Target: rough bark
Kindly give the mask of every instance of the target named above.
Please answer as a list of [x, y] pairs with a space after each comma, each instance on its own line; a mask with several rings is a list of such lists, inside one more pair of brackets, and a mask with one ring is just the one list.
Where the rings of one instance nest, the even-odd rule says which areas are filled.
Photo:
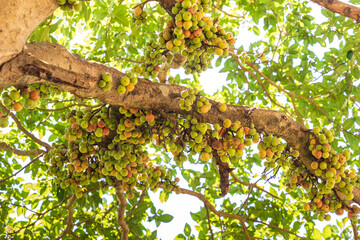
[[346, 17], [352, 18], [358, 22], [360, 21], [360, 7], [359, 7], [346, 3], [336, 0], [310, 0], [313, 2], [333, 12], [337, 13]]
[[58, 6], [56, 0], [39, 0], [35, 1], [17, 0], [0, 0], [0, 14], [1, 18], [0, 23], [0, 65], [17, 55], [22, 49], [28, 37], [42, 21], [44, 21]]
[[[83, 98], [96, 98], [111, 105], [120, 106], [122, 105], [134, 108], [153, 110], [161, 110], [170, 113], [175, 113], [190, 114], [180, 109], [178, 102], [181, 92], [185, 87], [173, 85], [157, 83], [141, 78], [133, 91], [119, 96], [116, 90], [121, 78], [124, 74], [117, 70], [98, 63], [87, 61], [67, 51], [63, 46], [50, 43], [41, 43], [39, 44], [27, 44], [23, 51], [14, 58], [3, 65], [0, 69], [0, 88], [6, 87], [11, 85], [19, 87], [38, 82], [49, 83]], [[310, 165], [315, 159], [308, 149], [309, 145], [309, 130], [301, 124], [291, 119], [285, 114], [278, 111], [263, 109], [258, 109], [245, 106], [228, 105], [226, 113], [218, 111], [218, 103], [210, 100], [213, 108], [206, 114], [191, 113], [201, 121], [211, 123], [222, 123], [225, 119], [229, 119], [233, 121], [239, 120], [243, 125], [248, 126], [253, 123], [257, 131], [269, 134], [273, 134], [286, 140], [289, 145], [300, 152], [300, 161], [312, 172]], [[112, 87], [109, 91], [105, 91], [96, 85], [103, 72], [108, 72], [112, 74], [113, 78]], [[360, 203], [360, 189], [356, 188], [353, 193], [355, 202]]]

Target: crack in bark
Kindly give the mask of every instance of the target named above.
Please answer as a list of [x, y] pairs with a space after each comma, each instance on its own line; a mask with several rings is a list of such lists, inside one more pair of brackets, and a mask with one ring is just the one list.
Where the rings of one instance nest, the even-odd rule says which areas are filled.
[[41, 68], [32, 64], [27, 64], [23, 66], [20, 66], [19, 68], [23, 74], [35, 76], [41, 79], [44, 79], [52, 82], [56, 84], [59, 84], [69, 86], [76, 88], [82, 89], [86, 89], [87, 88], [80, 85], [69, 83], [71, 82], [64, 81], [57, 77], [53, 77], [53, 73], [49, 70]]

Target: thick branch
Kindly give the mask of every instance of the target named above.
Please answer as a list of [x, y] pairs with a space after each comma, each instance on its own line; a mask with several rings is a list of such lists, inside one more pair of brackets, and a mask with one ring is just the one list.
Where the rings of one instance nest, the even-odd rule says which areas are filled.
[[352, 18], [358, 22], [360, 21], [360, 7], [359, 7], [346, 3], [336, 0], [310, 0], [313, 2], [335, 13], [337, 13], [346, 17]]
[[130, 231], [128, 226], [124, 218], [126, 208], [127, 204], [127, 200], [126, 199], [123, 191], [122, 186], [118, 186], [117, 188], [116, 186], [116, 195], [118, 199], [119, 203], [118, 210], [117, 222], [118, 224], [121, 228], [122, 229], [122, 233], [121, 240], [126, 240], [128, 239], [128, 235]]
[[14, 0], [10, 1], [6, 0], [0, 0], [0, 14], [1, 18], [0, 25], [0, 67], [5, 62], [17, 55], [23, 48], [28, 37], [42, 21], [44, 21], [58, 6], [56, 0], [38, 0], [34, 1]]
[[[175, 85], [154, 83], [145, 79], [141, 78], [133, 91], [120, 95], [116, 90], [121, 78], [124, 74], [113, 68], [97, 63], [86, 61], [68, 52], [65, 48], [60, 45], [49, 43], [41, 43], [39, 44], [28, 44], [22, 53], [12, 60], [3, 65], [0, 71], [0, 88], [14, 85], [19, 87], [37, 82], [41, 82], [48, 83], [83, 98], [96, 98], [108, 104], [118, 106], [126, 106], [134, 108], [158, 111], [163, 111], [169, 113], [177, 113], [188, 115], [189, 113], [181, 109], [178, 102], [182, 90], [187, 88]], [[253, 124], [258, 132], [262, 132], [266, 134], [272, 134], [284, 139], [289, 145], [300, 152], [300, 160], [309, 171], [314, 173], [310, 166], [311, 162], [315, 160], [308, 148], [310, 131], [303, 125], [293, 120], [283, 113], [278, 111], [252, 108], [247, 106], [227, 105], [227, 112], [220, 112], [216, 101], [208, 100], [212, 105], [211, 110], [205, 114], [193, 113], [193, 117], [203, 122], [222, 124], [225, 119], [229, 119], [234, 122], [238, 120], [245, 126], [249, 126]], [[112, 87], [108, 92], [98, 87], [97, 83], [104, 72], [109, 72], [113, 78]], [[360, 204], [360, 188], [354, 188], [354, 201]]]

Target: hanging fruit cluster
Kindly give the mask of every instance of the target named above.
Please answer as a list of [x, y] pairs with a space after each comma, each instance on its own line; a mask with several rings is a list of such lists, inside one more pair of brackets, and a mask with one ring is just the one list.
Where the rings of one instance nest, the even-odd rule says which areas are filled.
[[49, 174], [55, 176], [55, 182], [64, 189], [69, 187], [76, 195], [77, 197], [81, 197], [85, 186], [103, 179], [107, 182], [102, 181], [101, 186], [113, 185], [116, 181], [120, 182], [125, 190], [129, 190], [128, 197], [134, 196], [131, 190], [135, 188], [141, 190], [148, 188], [155, 190], [159, 183], [166, 186], [166, 190], [170, 191], [177, 188], [175, 182], [171, 180], [168, 172], [158, 166], [153, 166], [153, 162], [149, 159], [147, 151], [144, 149], [144, 145], [150, 142], [151, 137], [152, 137], [148, 122], [155, 122], [151, 113], [147, 114], [137, 110], [121, 107], [118, 113], [111, 113], [115, 110], [107, 107], [103, 107], [93, 111], [88, 110], [78, 111], [74, 110], [67, 114], [62, 116], [62, 120], [67, 121], [69, 125], [65, 132], [65, 137], [68, 141], [64, 144], [57, 144], [44, 158], [49, 165]]
[[[141, 61], [144, 62], [141, 66], [141, 71], [146, 78], [156, 78], [158, 74], [160, 69], [159, 65], [163, 62], [163, 58], [166, 54], [166, 50], [165, 49], [161, 49], [159, 44], [154, 41], [156, 40], [150, 40], [150, 41], [146, 43], [146, 48], [144, 51], [144, 56], [142, 56]], [[172, 55], [169, 55], [172, 62]]]
[[196, 94], [198, 94], [198, 89], [194, 88], [195, 89], [188, 89], [181, 92], [181, 97], [182, 97], [179, 101], [179, 105], [181, 109], [188, 111], [191, 111], [193, 105], [196, 99]]
[[356, 175], [354, 170], [346, 169], [347, 162], [350, 158], [350, 154], [349, 150], [345, 150], [341, 153], [336, 153], [330, 144], [334, 139], [332, 130], [322, 129], [315, 127], [311, 136], [309, 149], [317, 160], [311, 163], [312, 173], [303, 166], [296, 158], [299, 154], [295, 151], [290, 162], [288, 171], [286, 176], [291, 180], [287, 185], [286, 191], [290, 192], [301, 186], [307, 191], [307, 196], [311, 201], [304, 203], [304, 210], [310, 210], [316, 212], [319, 220], [331, 220], [330, 212], [334, 212], [338, 215], [342, 215], [345, 209], [348, 213], [348, 217], [354, 220], [358, 220], [355, 214], [360, 213], [359, 207], [355, 206], [350, 206], [347, 202], [353, 199], [352, 189], [356, 186], [360, 186], [360, 178]]
[[[301, 186], [307, 191], [307, 196], [310, 201], [304, 204], [304, 209], [316, 212], [319, 220], [330, 219], [329, 212], [335, 212], [341, 215], [345, 210], [349, 212], [348, 216], [355, 220], [360, 210], [357, 206], [349, 206], [347, 202], [353, 198], [352, 189], [360, 184], [360, 180], [353, 170], [345, 169], [351, 153], [346, 149], [338, 155], [330, 145], [333, 140], [333, 132], [325, 129], [314, 128], [311, 136], [309, 148], [317, 160], [311, 164], [312, 172], [305, 168], [298, 158], [299, 151], [286, 147], [285, 142], [273, 135], [267, 135], [257, 132], [253, 123], [248, 127], [244, 126], [238, 121], [233, 122], [229, 119], [225, 119], [222, 125], [203, 123], [189, 115], [157, 113], [124, 107], [116, 108], [104, 107], [94, 110], [74, 110], [62, 116], [62, 120], [69, 124], [64, 135], [67, 142], [54, 145], [53, 149], [44, 158], [49, 165], [49, 174], [55, 176], [55, 182], [65, 189], [69, 188], [80, 198], [86, 186], [92, 183], [99, 183], [103, 187], [121, 183], [130, 198], [134, 196], [134, 189], [142, 190], [147, 189], [156, 190], [160, 185], [165, 187], [166, 191], [173, 191], [180, 192], [176, 182], [171, 180], [170, 172], [159, 166], [153, 166], [153, 161], [149, 159], [145, 146], [154, 142], [160, 149], [173, 153], [175, 163], [180, 165], [187, 160], [189, 155], [198, 155], [200, 161], [206, 161], [215, 157], [218, 161], [238, 166], [245, 149], [258, 142], [259, 158], [264, 159], [264, 165], [266, 170], [282, 168], [289, 181], [286, 185], [286, 191], [290, 192]], [[187, 112], [195, 107], [202, 112], [201, 108], [210, 104], [200, 96], [195, 88], [181, 92], [179, 103]], [[132, 71], [121, 79], [121, 86], [126, 88], [135, 78]], [[215, 105], [221, 113], [227, 109], [226, 104]], [[6, 93], [11, 100], [20, 94]], [[41, 91], [41, 86], [34, 87]], [[261, 177], [266, 179], [266, 173]], [[339, 188], [335, 189], [336, 183]], [[105, 76], [111, 78], [110, 74]]]
[[17, 112], [21, 111], [24, 107], [27, 109], [33, 109], [37, 107], [38, 101], [42, 98], [52, 97], [60, 94], [62, 92], [58, 88], [51, 86], [47, 84], [33, 84], [29, 86], [29, 88], [25, 87], [21, 89], [14, 89], [14, 88], [7, 90], [3, 90], [1, 97], [2, 104], [9, 109], [11, 109]]
[[[200, 73], [208, 68], [215, 54], [222, 56], [228, 56], [229, 45], [235, 44], [235, 40], [232, 33], [226, 33], [224, 29], [217, 23], [217, 19], [212, 20], [210, 17], [204, 15], [208, 12], [211, 5], [211, 0], [199, 0], [195, 1], [187, 0], [178, 0], [172, 10], [172, 19], [167, 22], [165, 30], [159, 36], [159, 40], [150, 40], [146, 45], [146, 49], [144, 49], [144, 55], [141, 60], [143, 62], [142, 69], [145, 78], [156, 78], [160, 70], [160, 65], [164, 62], [171, 65], [174, 59], [180, 56], [187, 57], [184, 66], [186, 74], [196, 73]], [[133, 13], [135, 23], [138, 24], [145, 22], [146, 13], [142, 9], [142, 7], [136, 7]]]
[[164, 46], [172, 53], [179, 53], [184, 56], [188, 56], [188, 60], [184, 67], [187, 74], [204, 71], [210, 64], [214, 54], [221, 56], [227, 56], [229, 45], [235, 44], [235, 40], [231, 33], [226, 33], [224, 29], [219, 25], [217, 25], [217, 20], [213, 20], [206, 16], [205, 14], [212, 2], [208, 0], [195, 1], [187, 0], [179, 0], [172, 9], [172, 13], [174, 14], [174, 18], [167, 23], [167, 27], [160, 37], [160, 43]]
[[145, 10], [144, 12], [141, 7], [136, 7], [134, 10], [133, 15], [132, 22], [136, 24], [136, 25], [140, 25], [146, 23], [147, 12], [146, 14]]

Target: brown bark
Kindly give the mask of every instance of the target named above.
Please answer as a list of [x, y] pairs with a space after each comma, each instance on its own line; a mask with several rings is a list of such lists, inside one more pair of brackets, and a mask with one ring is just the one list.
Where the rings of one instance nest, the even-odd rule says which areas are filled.
[[38, 0], [34, 1], [18, 0], [0, 0], [0, 14], [1, 18], [0, 23], [0, 65], [14, 57], [21, 51], [28, 37], [42, 21], [44, 21], [58, 6], [56, 0]]
[[[141, 78], [133, 91], [119, 96], [116, 90], [121, 78], [124, 74], [117, 70], [95, 62], [89, 62], [79, 57], [68, 52], [63, 46], [50, 43], [41, 43], [39, 44], [27, 44], [23, 51], [16, 57], [4, 64], [0, 70], [0, 88], [6, 87], [11, 85], [19, 87], [38, 82], [49, 83], [78, 96], [84, 98], [96, 98], [111, 105], [120, 106], [122, 105], [134, 108], [153, 110], [160, 110], [170, 113], [190, 114], [180, 109], [178, 102], [181, 91], [187, 88], [181, 86], [157, 83]], [[218, 103], [210, 100], [212, 107], [208, 113], [204, 114], [193, 113], [193, 116], [201, 121], [211, 123], [222, 123], [225, 119], [229, 119], [233, 121], [239, 120], [243, 125], [247, 126], [254, 125], [258, 132], [262, 132], [268, 134], [273, 134], [284, 139], [292, 147], [300, 152], [300, 161], [312, 172], [310, 165], [314, 158], [308, 149], [309, 145], [309, 137], [310, 131], [303, 125], [291, 119], [285, 114], [278, 111], [252, 108], [247, 106], [228, 105], [226, 113], [218, 111]], [[105, 91], [97, 86], [103, 72], [110, 72], [113, 78], [112, 87], [109, 91]], [[360, 203], [360, 189], [356, 187], [353, 193], [355, 202]]]
[[346, 17], [352, 18], [358, 22], [360, 21], [360, 7], [359, 7], [349, 4], [336, 0], [310, 0], [313, 2], [333, 12], [337, 13]]

